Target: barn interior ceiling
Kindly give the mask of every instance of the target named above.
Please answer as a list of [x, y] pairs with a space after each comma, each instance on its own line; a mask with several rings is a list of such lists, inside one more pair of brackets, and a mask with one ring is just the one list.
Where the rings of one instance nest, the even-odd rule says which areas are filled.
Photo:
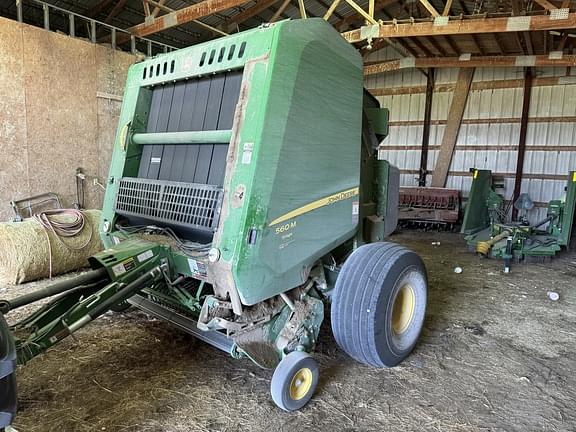
[[[576, 36], [576, 3], [570, 0], [259, 0], [204, 0], [196, 2], [185, 0], [49, 0], [44, 3], [60, 9], [50, 9], [50, 29], [68, 32], [70, 25], [65, 10], [175, 48], [180, 48], [225, 35], [255, 27], [263, 23], [284, 19], [322, 17], [326, 19], [365, 54], [390, 44], [402, 56], [429, 59], [422, 63], [423, 67], [444, 66], [432, 59], [466, 56], [482, 57], [479, 62], [492, 62], [494, 56], [556, 56], [573, 53]], [[36, 0], [0, 0], [0, 15], [17, 19], [19, 2], [23, 21], [37, 25], [44, 25], [46, 5]], [[90, 35], [86, 25], [75, 24], [75, 36]], [[130, 36], [117, 38], [118, 47], [130, 49]], [[106, 42], [110, 37], [102, 27], [96, 36], [98, 41]]]

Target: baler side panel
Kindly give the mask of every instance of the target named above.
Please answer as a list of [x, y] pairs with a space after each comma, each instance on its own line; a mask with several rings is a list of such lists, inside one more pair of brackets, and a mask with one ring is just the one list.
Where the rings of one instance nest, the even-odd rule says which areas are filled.
[[[289, 28], [279, 27], [278, 42], [273, 48], [268, 69], [270, 84], [264, 113], [262, 134], [254, 144], [257, 159], [252, 161], [255, 181], [247, 194], [250, 198], [239, 251], [234, 269], [234, 277], [239, 294], [244, 304], [253, 304], [298, 286], [306, 280], [308, 271], [316, 260], [353, 235], [358, 223], [358, 207], [362, 98], [362, 75], [361, 60], [356, 51], [343, 40], [331, 34], [334, 30], [319, 19], [314, 26], [309, 23], [291, 22]], [[303, 210], [296, 217], [283, 218], [299, 209]], [[255, 243], [249, 244], [251, 233], [255, 236]], [[250, 97], [258, 84], [253, 82]]]

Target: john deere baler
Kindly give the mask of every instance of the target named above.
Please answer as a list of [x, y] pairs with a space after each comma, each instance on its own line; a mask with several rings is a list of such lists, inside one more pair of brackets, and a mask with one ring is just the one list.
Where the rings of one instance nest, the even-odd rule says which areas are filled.
[[[274, 368], [271, 389], [275, 404], [286, 410], [297, 410], [310, 400], [318, 380], [318, 365], [310, 355], [316, 343], [327, 303], [331, 303], [331, 322], [336, 341], [353, 358], [376, 367], [396, 365], [412, 351], [422, 327], [426, 304], [426, 273], [420, 257], [402, 247], [382, 240], [396, 227], [399, 171], [377, 157], [378, 142], [387, 134], [387, 110], [363, 90], [362, 59], [355, 49], [322, 19], [309, 19], [271, 24], [143, 61], [130, 67], [107, 186], [100, 232], [107, 249], [91, 258], [92, 272], [49, 288], [34, 298], [58, 295], [33, 316], [11, 328], [18, 358], [21, 364], [110, 309], [120, 309], [130, 303], [239, 358], [247, 357], [264, 368]], [[3, 313], [30, 301], [0, 302]]]

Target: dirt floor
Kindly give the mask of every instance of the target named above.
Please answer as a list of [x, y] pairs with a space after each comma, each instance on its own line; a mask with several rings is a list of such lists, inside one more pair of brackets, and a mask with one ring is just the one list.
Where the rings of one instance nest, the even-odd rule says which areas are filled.
[[[428, 268], [430, 286], [427, 319], [419, 345], [401, 367], [379, 370], [355, 363], [336, 347], [326, 322], [316, 354], [321, 367], [320, 387], [309, 405], [300, 412], [283, 413], [274, 406], [269, 395], [270, 371], [262, 370], [245, 360], [236, 360], [140, 312], [109, 314], [18, 370], [20, 409], [15, 426], [19, 432], [52, 431], [466, 431], [576, 431], [576, 255], [563, 255], [551, 263], [514, 267], [511, 274], [503, 275], [501, 262], [483, 260], [466, 252], [465, 244], [458, 234], [410, 231], [395, 235], [391, 240], [406, 245], [421, 254]], [[7, 288], [0, 296], [9, 297], [38, 286], [38, 284]], [[552, 302], [546, 295], [553, 289], [561, 298]], [[452, 271], [458, 265], [464, 270], [460, 275]]]

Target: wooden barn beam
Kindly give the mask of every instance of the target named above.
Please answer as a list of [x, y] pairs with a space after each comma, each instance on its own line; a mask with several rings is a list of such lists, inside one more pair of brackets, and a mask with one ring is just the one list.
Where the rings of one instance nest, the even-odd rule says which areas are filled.
[[166, 0], [159, 0], [154, 8], [151, 13], [151, 14], [153, 17], [157, 17], [161, 10]]
[[[520, 194], [526, 148], [526, 142], [528, 123], [528, 115], [529, 115], [533, 75], [532, 68], [528, 67], [525, 72], [525, 78], [521, 119], [518, 148], [517, 153], [517, 163], [516, 168], [512, 203], [516, 202]], [[515, 221], [516, 219], [518, 211], [514, 206], [513, 209], [512, 217]]]
[[272, 23], [276, 21], [283, 13], [288, 6], [290, 5], [291, 1], [292, 0], [284, 0], [284, 1], [278, 9], [274, 14], [272, 18], [270, 19], [270, 23]]
[[340, 1], [341, 0], [333, 0], [332, 4], [330, 6], [323, 17], [324, 20], [328, 21], [334, 12], [337, 6], [339, 5]]
[[433, 187], [445, 187], [452, 159], [464, 113], [469, 92], [472, 82], [475, 69], [460, 69], [453, 96], [443, 137], [433, 175], [431, 185]]
[[254, 6], [250, 7], [235, 15], [225, 22], [224, 24], [229, 32], [236, 25], [240, 24], [249, 19], [257, 15], [271, 6], [278, 2], [280, 0], [259, 0]]
[[[165, 1], [161, 0], [157, 2], [158, 1], [152, 0], [143, 0], [146, 2], [156, 7], [151, 14], [154, 17], [156, 17], [155, 10], [162, 10], [169, 13], [175, 12], [175, 10], [169, 7], [164, 5]], [[225, 36], [229, 34], [219, 29], [204, 23], [198, 20], [193, 20], [192, 22], [197, 25], [218, 35]]]
[[163, 31], [167, 29], [191, 22], [199, 19], [246, 3], [249, 0], [204, 0], [196, 4], [186, 7], [156, 18], [153, 22], [140, 24], [127, 29], [128, 32], [136, 36], [142, 37]]
[[453, 1], [454, 0], [447, 0], [443, 11], [442, 16], [448, 16], [450, 15], [450, 11]]
[[433, 21], [412, 23], [393, 24], [383, 24], [364, 27], [343, 33], [343, 37], [351, 43], [359, 42], [368, 38], [424, 37], [429, 36], [496, 33], [502, 33], [522, 31], [538, 31], [576, 29], [576, 13], [570, 13], [566, 19], [551, 19], [549, 15], [542, 15], [500, 18], [453, 19], [444, 25], [436, 25]]
[[[353, 13], [345, 17], [334, 25], [335, 28], [340, 29], [344, 29], [348, 26], [355, 20], [360, 19], [358, 14], [355, 10]], [[398, 2], [398, 0], [376, 0], [374, 7], [376, 12], [388, 6]]]
[[431, 4], [428, 0], [420, 0], [420, 2], [428, 11], [433, 17], [436, 17], [440, 15], [436, 10]]
[[[481, 55], [486, 55], [486, 53], [479, 39], [476, 35], [473, 34], [469, 36], [472, 40], [478, 51]], [[469, 16], [470, 12], [466, 5], [466, 2], [462, 0], [458, 0], [460, 6], [462, 11], [463, 11], [464, 15]]]
[[557, 9], [557, 7], [548, 1], [546, 0], [534, 0], [535, 2], [544, 8], [544, 9], [549, 10]]
[[558, 58], [551, 58], [546, 55], [537, 55], [533, 56], [484, 56], [470, 57], [468, 60], [461, 57], [427, 57], [416, 58], [408, 57], [403, 59], [380, 62], [364, 66], [364, 75], [371, 75], [408, 68], [465, 68], [488, 67], [515, 67], [538, 66], [567, 67], [571, 67], [576, 66], [576, 55], [564, 55]]

